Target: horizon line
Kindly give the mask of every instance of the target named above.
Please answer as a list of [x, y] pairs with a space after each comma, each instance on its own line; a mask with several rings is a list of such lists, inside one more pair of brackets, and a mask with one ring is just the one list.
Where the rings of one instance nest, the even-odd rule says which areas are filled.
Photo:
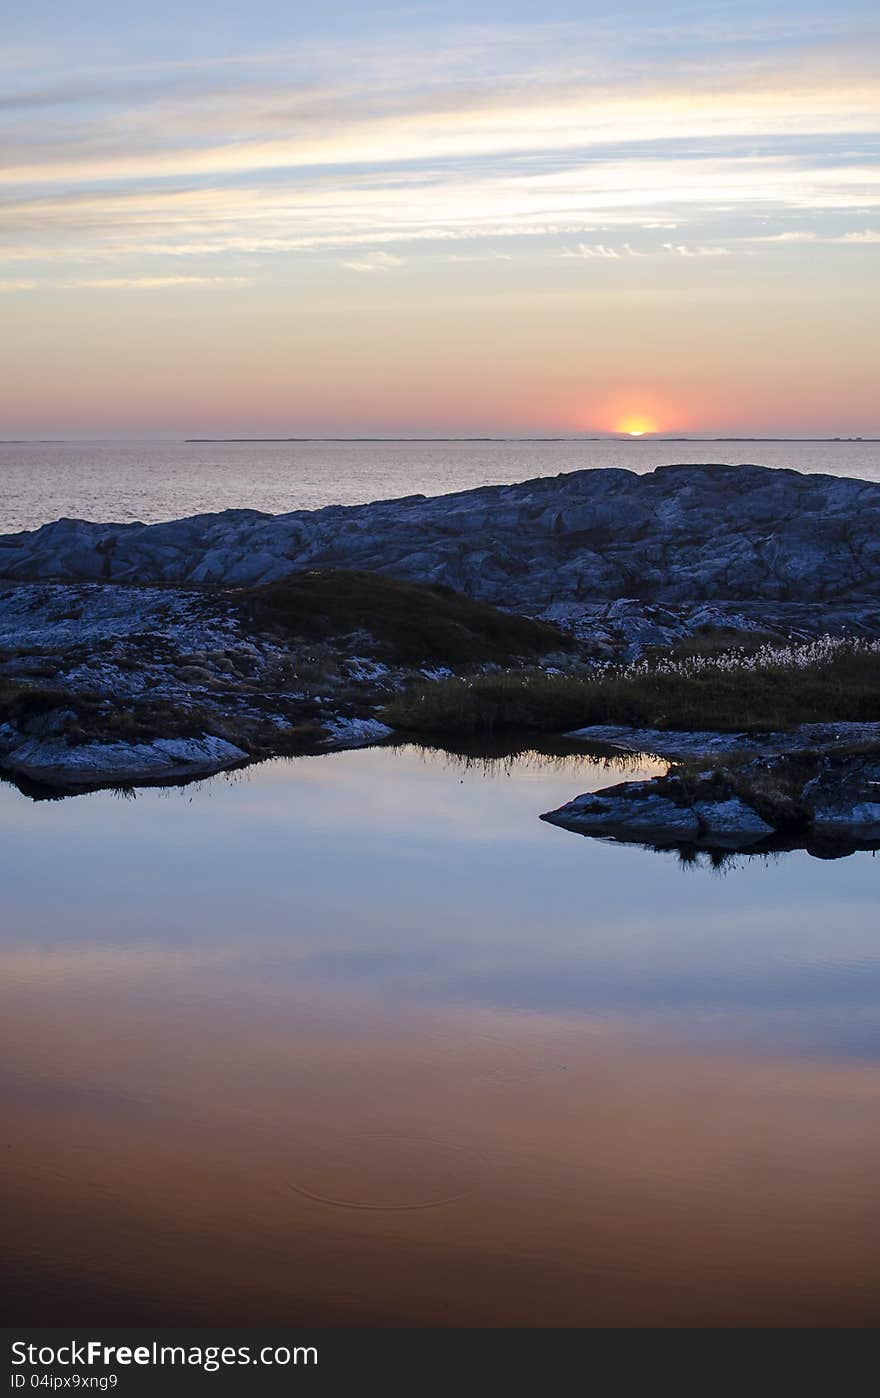
[[762, 435], [668, 436], [644, 433], [638, 435], [616, 434], [581, 436], [556, 435], [548, 436], [492, 435], [462, 436], [218, 436], [177, 438], [171, 436], [127, 437], [34, 437], [0, 438], [0, 446], [22, 445], [107, 444], [122, 442], [162, 443], [188, 445], [224, 444], [336, 444], [393, 443], [410, 444], [449, 443], [471, 444], [478, 443], [557, 443], [578, 444], [613, 443], [622, 444], [729, 443], [880, 444], [880, 436], [780, 436]]
[[196, 437], [183, 439], [183, 444], [240, 443], [311, 443], [328, 442], [337, 443], [392, 442], [409, 443], [432, 442], [448, 443], [452, 442], [471, 443], [481, 442], [570, 443], [620, 442], [636, 444], [645, 442], [666, 443], [691, 442], [806, 442], [854, 444], [880, 442], [880, 437], [847, 436], [818, 437], [762, 436], [719, 436], [705, 437], [652, 435], [645, 433], [636, 435], [625, 433], [602, 436], [448, 436], [415, 437], [389, 436], [218, 437]]

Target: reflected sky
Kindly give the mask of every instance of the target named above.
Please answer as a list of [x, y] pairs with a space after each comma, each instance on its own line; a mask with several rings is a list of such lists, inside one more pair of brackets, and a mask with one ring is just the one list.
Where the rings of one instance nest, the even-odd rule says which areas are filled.
[[[538, 815], [579, 793], [620, 779], [620, 773], [588, 758], [522, 758], [511, 764], [468, 764], [444, 754], [407, 746], [279, 761], [190, 788], [140, 791], [132, 801], [104, 792], [65, 802], [32, 804], [8, 787], [0, 792], [5, 928], [1, 943], [9, 974], [35, 963], [38, 976], [56, 963], [67, 974], [127, 979], [145, 963], [198, 966], [204, 975], [279, 986], [310, 984], [396, 1006], [458, 1004], [629, 1019], [639, 1031], [788, 1043], [804, 1050], [874, 1056], [880, 1051], [874, 1008], [880, 998], [880, 961], [874, 904], [878, 865], [869, 853], [828, 864], [797, 852], [765, 860], [742, 858], [720, 872], [682, 867], [676, 857], [577, 837], [539, 822]], [[660, 770], [650, 765], [633, 770], [634, 777]]]
[[880, 1160], [875, 862], [867, 853], [828, 864], [801, 854], [737, 861], [720, 873], [640, 849], [586, 840], [540, 822], [539, 813], [619, 775], [587, 757], [473, 765], [409, 746], [280, 761], [188, 788], [35, 803], [0, 787], [4, 915], [0, 946], [5, 1222], [0, 1269], [16, 1318], [34, 1323], [595, 1324], [876, 1324], [880, 1309], [875, 1182]]

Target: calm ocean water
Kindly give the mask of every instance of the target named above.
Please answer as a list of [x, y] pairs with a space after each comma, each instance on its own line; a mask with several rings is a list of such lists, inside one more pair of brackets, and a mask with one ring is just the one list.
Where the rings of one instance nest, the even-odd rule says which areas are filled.
[[418, 493], [439, 494], [582, 469], [614, 466], [643, 471], [668, 463], [744, 462], [880, 480], [880, 442], [665, 442], [651, 441], [585, 441], [210, 443], [150, 442], [0, 443], [0, 533], [30, 529], [64, 516], [103, 521], [155, 521], [232, 508], [253, 508], [271, 513], [336, 504], [351, 504]]

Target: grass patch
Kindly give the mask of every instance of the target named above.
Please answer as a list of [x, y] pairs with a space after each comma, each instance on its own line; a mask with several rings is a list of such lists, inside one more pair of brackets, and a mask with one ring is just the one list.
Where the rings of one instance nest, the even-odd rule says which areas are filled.
[[1, 681], [0, 686], [0, 722], [9, 722], [18, 727], [32, 719], [68, 704], [69, 700], [67, 695], [61, 691], [17, 681]]
[[771, 633], [758, 631], [745, 631], [731, 627], [721, 627], [707, 624], [700, 627], [692, 634], [681, 638], [667, 647], [647, 646], [644, 651], [647, 657], [656, 661], [675, 660], [686, 660], [697, 657], [711, 657], [728, 656], [734, 653], [743, 657], [750, 656], [776, 644], [778, 638]]
[[596, 724], [613, 724], [676, 730], [781, 731], [808, 722], [880, 721], [880, 648], [826, 640], [809, 646], [774, 651], [767, 646], [755, 655], [652, 664], [578, 675], [547, 675], [537, 671], [480, 676], [471, 680], [448, 680], [411, 690], [388, 703], [383, 720], [402, 731], [463, 736], [516, 731], [560, 732]]
[[[73, 694], [53, 689], [14, 683], [0, 683], [0, 722], [10, 722], [23, 736], [62, 737], [74, 744], [89, 742], [148, 742], [159, 737], [199, 737], [205, 729], [205, 723], [196, 712], [183, 709], [165, 700], [147, 700], [134, 704], [108, 705], [89, 695]], [[47, 730], [40, 727], [41, 718], [60, 712], [67, 716], [58, 726]]]
[[574, 650], [572, 638], [551, 625], [501, 611], [443, 586], [412, 583], [369, 572], [341, 570], [315, 570], [299, 573], [246, 594], [242, 604], [248, 624], [259, 630], [271, 630], [290, 638], [322, 643], [365, 632], [370, 639], [361, 643], [370, 654], [389, 663], [450, 665], [509, 663], [515, 659], [533, 660], [554, 652]]
[[779, 755], [771, 761], [758, 761], [752, 756], [738, 760], [734, 757], [720, 760], [713, 770], [710, 762], [694, 760], [674, 764], [667, 776], [655, 780], [658, 790], [685, 804], [707, 800], [725, 801], [732, 796], [741, 799], [776, 831], [788, 833], [805, 828], [809, 824], [810, 812], [803, 795], [805, 785], [819, 774], [824, 759], [818, 751]]

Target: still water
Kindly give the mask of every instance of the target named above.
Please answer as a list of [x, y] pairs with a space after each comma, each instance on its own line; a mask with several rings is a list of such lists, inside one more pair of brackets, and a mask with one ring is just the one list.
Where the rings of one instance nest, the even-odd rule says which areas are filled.
[[[193, 787], [33, 803], [8, 786], [0, 788], [0, 865], [4, 910], [0, 952], [5, 1220], [0, 1242], [0, 1281], [12, 1302], [10, 1319], [40, 1322], [500, 1325], [695, 1324], [877, 1324], [880, 1320], [880, 1016], [880, 937], [875, 909], [879, 864], [867, 853], [828, 863], [797, 852], [772, 859], [737, 859], [722, 871], [682, 865], [675, 856], [588, 840], [539, 822], [539, 813], [620, 777], [588, 757], [526, 755], [507, 762], [472, 763], [408, 746], [279, 761]], [[658, 771], [646, 758], [631, 775]]]
[[645, 439], [637, 441], [431, 441], [199, 443], [145, 441], [0, 443], [0, 533], [31, 529], [65, 516], [100, 521], [156, 521], [233, 508], [249, 508], [274, 513], [400, 497], [417, 493], [434, 495], [589, 468], [620, 467], [640, 472], [668, 463], [740, 462], [880, 480], [880, 442], [674, 442]]

